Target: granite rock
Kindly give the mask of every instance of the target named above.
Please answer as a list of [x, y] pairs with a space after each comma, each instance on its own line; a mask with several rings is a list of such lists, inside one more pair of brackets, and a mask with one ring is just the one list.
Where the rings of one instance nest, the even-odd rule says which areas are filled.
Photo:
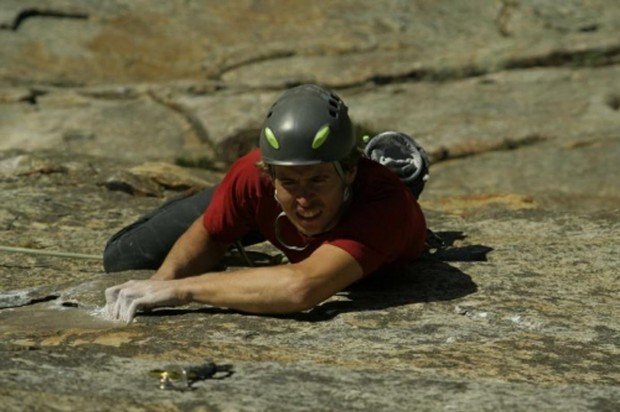
[[[617, 1], [413, 1], [409, 2], [333, 1], [312, 4], [276, 1], [203, 2], [179, 0], [151, 3], [126, 1], [4, 0], [0, 6], [0, 363], [0, 400], [3, 410], [338, 410], [619, 410], [620, 402], [618, 282], [620, 94], [620, 8]], [[348, 104], [359, 135], [397, 129], [413, 135], [432, 156], [431, 177], [420, 200], [430, 226], [449, 246], [403, 268], [367, 278], [309, 311], [285, 316], [258, 316], [196, 304], [141, 313], [130, 326], [110, 321], [103, 314], [104, 288], [132, 279], [149, 277], [151, 270], [104, 274], [101, 265], [101, 251], [110, 235], [168, 199], [219, 181], [227, 164], [255, 145], [263, 114], [284, 88], [311, 80], [334, 87]], [[151, 371], [173, 365], [198, 365], [210, 360], [232, 370], [186, 387], [176, 381], [177, 391], [163, 391]], [[273, 247], [265, 243], [252, 247], [251, 256], [265, 265], [281, 259]], [[224, 261], [231, 272], [244, 264], [233, 252]]]

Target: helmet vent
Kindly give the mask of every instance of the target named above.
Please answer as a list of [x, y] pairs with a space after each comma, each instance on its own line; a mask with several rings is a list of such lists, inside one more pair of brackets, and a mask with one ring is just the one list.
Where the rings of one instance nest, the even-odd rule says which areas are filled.
[[331, 117], [336, 118], [337, 118], [337, 114], [336, 110], [330, 109], [329, 108], [329, 113]]
[[338, 102], [336, 100], [332, 99], [329, 100], [329, 105], [334, 108], [337, 109], [338, 107]]
[[267, 116], [267, 118], [270, 118], [273, 114], [273, 110], [270, 110]]
[[339, 101], [340, 101], [339, 97], [333, 93], [330, 93], [330, 97], [334, 100], [338, 102]]

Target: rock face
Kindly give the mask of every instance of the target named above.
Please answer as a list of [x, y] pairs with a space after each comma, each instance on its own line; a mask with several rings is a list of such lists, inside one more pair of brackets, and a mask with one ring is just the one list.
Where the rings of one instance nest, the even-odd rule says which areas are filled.
[[[618, 276], [620, 172], [620, 4], [616, 1], [335, 1], [153, 2], [48, 0], [30, 1], [4, 0], [0, 6], [0, 363], [0, 402], [6, 410], [79, 409], [234, 410], [620, 410], [620, 309]], [[149, 277], [148, 271], [103, 275], [100, 256], [107, 237], [168, 198], [218, 181], [229, 162], [255, 145], [262, 118], [272, 101], [288, 86], [310, 81], [334, 87], [348, 104], [359, 135], [397, 129], [413, 135], [432, 156], [431, 178], [420, 200], [430, 225], [450, 247], [399, 270], [365, 280], [307, 312], [288, 316], [253, 316], [199, 305], [146, 312], [128, 327], [107, 321], [100, 315], [105, 287], [130, 279]], [[209, 360], [232, 367], [232, 373], [195, 383], [189, 392], [163, 391], [149, 371], [170, 365], [198, 365]], [[35, 251], [77, 253], [74, 258]], [[10, 248], [32, 249], [32, 254], [9, 252]], [[275, 254], [265, 243], [254, 251]], [[229, 271], [240, 265], [232, 258]]]

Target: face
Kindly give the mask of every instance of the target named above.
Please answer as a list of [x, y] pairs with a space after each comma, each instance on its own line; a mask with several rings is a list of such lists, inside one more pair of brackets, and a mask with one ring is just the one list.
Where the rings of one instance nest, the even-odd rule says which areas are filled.
[[299, 166], [274, 166], [276, 197], [285, 213], [289, 219], [301, 233], [310, 236], [319, 234], [328, 231], [338, 222], [344, 200], [344, 188], [353, 182], [356, 173], [355, 169], [345, 173], [345, 183], [341, 179], [332, 163], [322, 163], [317, 165]]

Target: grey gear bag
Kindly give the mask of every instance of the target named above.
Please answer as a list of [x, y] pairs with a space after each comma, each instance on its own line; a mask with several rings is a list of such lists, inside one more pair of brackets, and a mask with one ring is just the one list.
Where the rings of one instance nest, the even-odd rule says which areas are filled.
[[418, 199], [429, 177], [429, 171], [430, 161], [424, 149], [408, 135], [402, 132], [390, 131], [386, 131], [371, 138], [368, 142], [364, 150], [365, 155], [370, 159], [380, 163], [394, 172], [405, 184], [412, 192], [416, 199]]

